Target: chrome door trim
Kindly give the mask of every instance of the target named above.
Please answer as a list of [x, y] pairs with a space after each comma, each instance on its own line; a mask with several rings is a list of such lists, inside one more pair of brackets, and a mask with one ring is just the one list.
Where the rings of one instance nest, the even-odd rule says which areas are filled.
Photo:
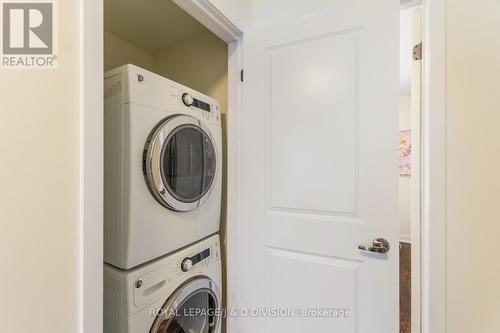
[[[144, 155], [144, 171], [147, 185], [150, 191], [159, 203], [168, 208], [177, 211], [185, 212], [193, 210], [202, 205], [208, 198], [213, 190], [217, 180], [217, 170], [219, 163], [219, 158], [216, 143], [212, 134], [208, 127], [199, 120], [194, 117], [186, 115], [176, 115], [162, 120], [153, 130], [149, 136], [145, 146]], [[169, 185], [164, 183], [161, 171], [161, 157], [163, 145], [168, 142], [171, 135], [179, 126], [190, 125], [196, 127], [207, 135], [214, 149], [215, 157], [215, 173], [209, 188], [202, 197], [195, 201], [191, 202], [183, 202], [174, 197], [169, 191]]]
[[[189, 280], [176, 290], [167, 300], [158, 312], [162, 313], [162, 315], [157, 317], [156, 318], [151, 328], [150, 333], [162, 333], [157, 331], [164, 321], [170, 321], [175, 318], [172, 314], [178, 310], [190, 296], [200, 292], [207, 292], [215, 299], [215, 309], [220, 310], [221, 302], [220, 300], [221, 294], [219, 289], [215, 282], [206, 277], [202, 276], [203, 277], [196, 277], [190, 280]], [[220, 323], [220, 319], [215, 315], [215, 324], [213, 332], [216, 333]]]

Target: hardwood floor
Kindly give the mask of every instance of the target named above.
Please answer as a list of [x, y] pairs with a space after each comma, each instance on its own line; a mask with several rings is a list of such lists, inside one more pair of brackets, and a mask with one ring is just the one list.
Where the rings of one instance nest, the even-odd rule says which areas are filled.
[[411, 244], [407, 243], [400, 242], [400, 310], [400, 333], [411, 333]]

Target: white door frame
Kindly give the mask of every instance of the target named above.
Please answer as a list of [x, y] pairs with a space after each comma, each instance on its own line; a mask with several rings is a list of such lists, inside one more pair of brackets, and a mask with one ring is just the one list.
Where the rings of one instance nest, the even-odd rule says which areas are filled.
[[80, 238], [79, 251], [80, 255], [79, 270], [79, 320], [78, 333], [102, 332], [103, 328], [103, 152], [104, 148], [103, 135], [103, 0], [80, 0], [80, 7], [80, 153]]
[[423, 333], [444, 333], [445, 329], [446, 276], [445, 272], [446, 254], [445, 214], [446, 210], [445, 194], [446, 166], [446, 144], [445, 139], [446, 121], [446, 99], [445, 90], [446, 78], [445, 74], [446, 38], [446, 0], [423, 0], [423, 48], [424, 52], [423, 57], [424, 66], [423, 73], [423, 115], [422, 134], [423, 140], [422, 147], [422, 190], [421, 261], [421, 329]]
[[[81, 59], [80, 78], [80, 125], [80, 222], [79, 333], [102, 333], [103, 320], [103, 136], [103, 0], [82, 0], [80, 8], [80, 53]], [[424, 0], [424, 73], [423, 172], [422, 201], [423, 205], [422, 240], [422, 333], [445, 332], [445, 135], [445, 0]], [[228, 44], [228, 75], [229, 79], [228, 114], [228, 195], [227, 290], [237, 290], [239, 281], [238, 271], [239, 259], [238, 239], [239, 235], [239, 182], [240, 158], [239, 135], [241, 104], [241, 90], [240, 73], [242, 63], [243, 32], [218, 10], [211, 2], [202, 0], [172, 0]], [[229, 308], [237, 308], [239, 303], [237, 294], [229, 292], [227, 303]], [[238, 332], [237, 318], [228, 317], [228, 333]]]

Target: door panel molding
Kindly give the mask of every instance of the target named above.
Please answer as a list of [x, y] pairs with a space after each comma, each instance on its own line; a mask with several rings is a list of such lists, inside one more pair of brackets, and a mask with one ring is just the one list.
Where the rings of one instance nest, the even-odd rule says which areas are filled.
[[[271, 210], [299, 211], [303, 213], [318, 212], [327, 215], [347, 215], [356, 216], [359, 196], [359, 76], [359, 53], [360, 41], [358, 28], [340, 32], [335, 32], [280, 45], [271, 45], [266, 48], [271, 84], [269, 88], [270, 102], [265, 128], [266, 142], [265, 146], [266, 158], [267, 204]], [[317, 102], [313, 105], [304, 105], [304, 101], [299, 98], [304, 78], [310, 77], [310, 94], [316, 95]], [[331, 140], [328, 154], [315, 154], [315, 142]], [[302, 110], [327, 109], [331, 111], [318, 119]], [[294, 136], [308, 126], [317, 128], [314, 136]], [[305, 174], [305, 160], [319, 169], [317, 174]], [[300, 61], [301, 54], [310, 52], [313, 47], [315, 51], [305, 64]], [[329, 193], [325, 197], [310, 199], [317, 191]], [[339, 75], [335, 78], [326, 74], [330, 72], [335, 72]], [[302, 194], [300, 199], [290, 194], [298, 192]], [[291, 152], [285, 148], [290, 144], [295, 148]], [[287, 181], [286, 176], [297, 180], [292, 183]], [[326, 59], [321, 55], [326, 53], [332, 55]], [[332, 96], [347, 96], [342, 98], [329, 99]], [[286, 166], [279, 160], [286, 160]], [[325, 68], [319, 69], [319, 63]]]
[[[267, 332], [286, 332], [290, 330], [290, 325], [296, 329], [301, 326], [303, 332], [308, 331], [311, 318], [303, 318], [303, 309], [294, 309], [296, 298], [316, 300], [306, 305], [306, 309], [323, 308], [327, 309], [352, 310], [345, 317], [354, 317], [351, 322], [347, 322], [340, 318], [332, 319], [324, 329], [328, 331], [337, 332], [357, 331], [359, 324], [355, 315], [360, 305], [361, 300], [357, 292], [353, 292], [359, 284], [359, 271], [363, 261], [349, 258], [338, 257], [267, 246], [266, 251], [268, 271], [267, 281], [270, 286], [270, 293], [266, 303], [268, 308], [291, 309], [298, 318], [288, 318], [272, 323], [268, 321]], [[326, 290], [321, 287], [333, 273], [341, 279], [342, 283], [332, 285]], [[317, 276], [317, 284], [304, 286], [303, 282], [311, 275]], [[321, 299], [322, 303], [317, 303], [317, 299]]]

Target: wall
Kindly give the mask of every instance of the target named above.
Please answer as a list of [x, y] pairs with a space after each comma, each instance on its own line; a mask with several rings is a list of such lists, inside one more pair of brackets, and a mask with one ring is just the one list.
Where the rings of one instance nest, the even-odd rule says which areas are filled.
[[154, 54], [119, 37], [106, 31], [104, 34], [104, 46], [105, 50], [104, 55], [104, 67], [106, 71], [122, 65], [130, 63], [149, 70], [154, 70], [155, 59], [154, 58]]
[[[409, 242], [411, 239], [411, 176], [399, 176], [399, 212], [400, 240]], [[411, 94], [405, 94], [400, 96], [399, 103], [399, 130], [411, 130]]]
[[65, 333], [78, 331], [79, 277], [79, 126], [79, 33], [80, 1], [76, 0], [58, 1], [58, 51], [59, 67], [54, 70], [2, 70], [0, 74], [0, 150], [2, 157], [0, 177], [0, 276], [0, 332], [20, 332]]
[[498, 247], [500, 231], [500, 216], [498, 209], [500, 198], [500, 140], [498, 135], [500, 120], [500, 93], [498, 81], [500, 74], [500, 40], [497, 35], [500, 30], [500, 2], [496, 0], [471, 1], [465, 0], [447, 1], [446, 87], [446, 166], [447, 175], [446, 184], [446, 281], [447, 285], [446, 304], [447, 333], [466, 333], [470, 332], [493, 333], [500, 332], [500, 289], [498, 285], [500, 278], [500, 261], [498, 257]]

